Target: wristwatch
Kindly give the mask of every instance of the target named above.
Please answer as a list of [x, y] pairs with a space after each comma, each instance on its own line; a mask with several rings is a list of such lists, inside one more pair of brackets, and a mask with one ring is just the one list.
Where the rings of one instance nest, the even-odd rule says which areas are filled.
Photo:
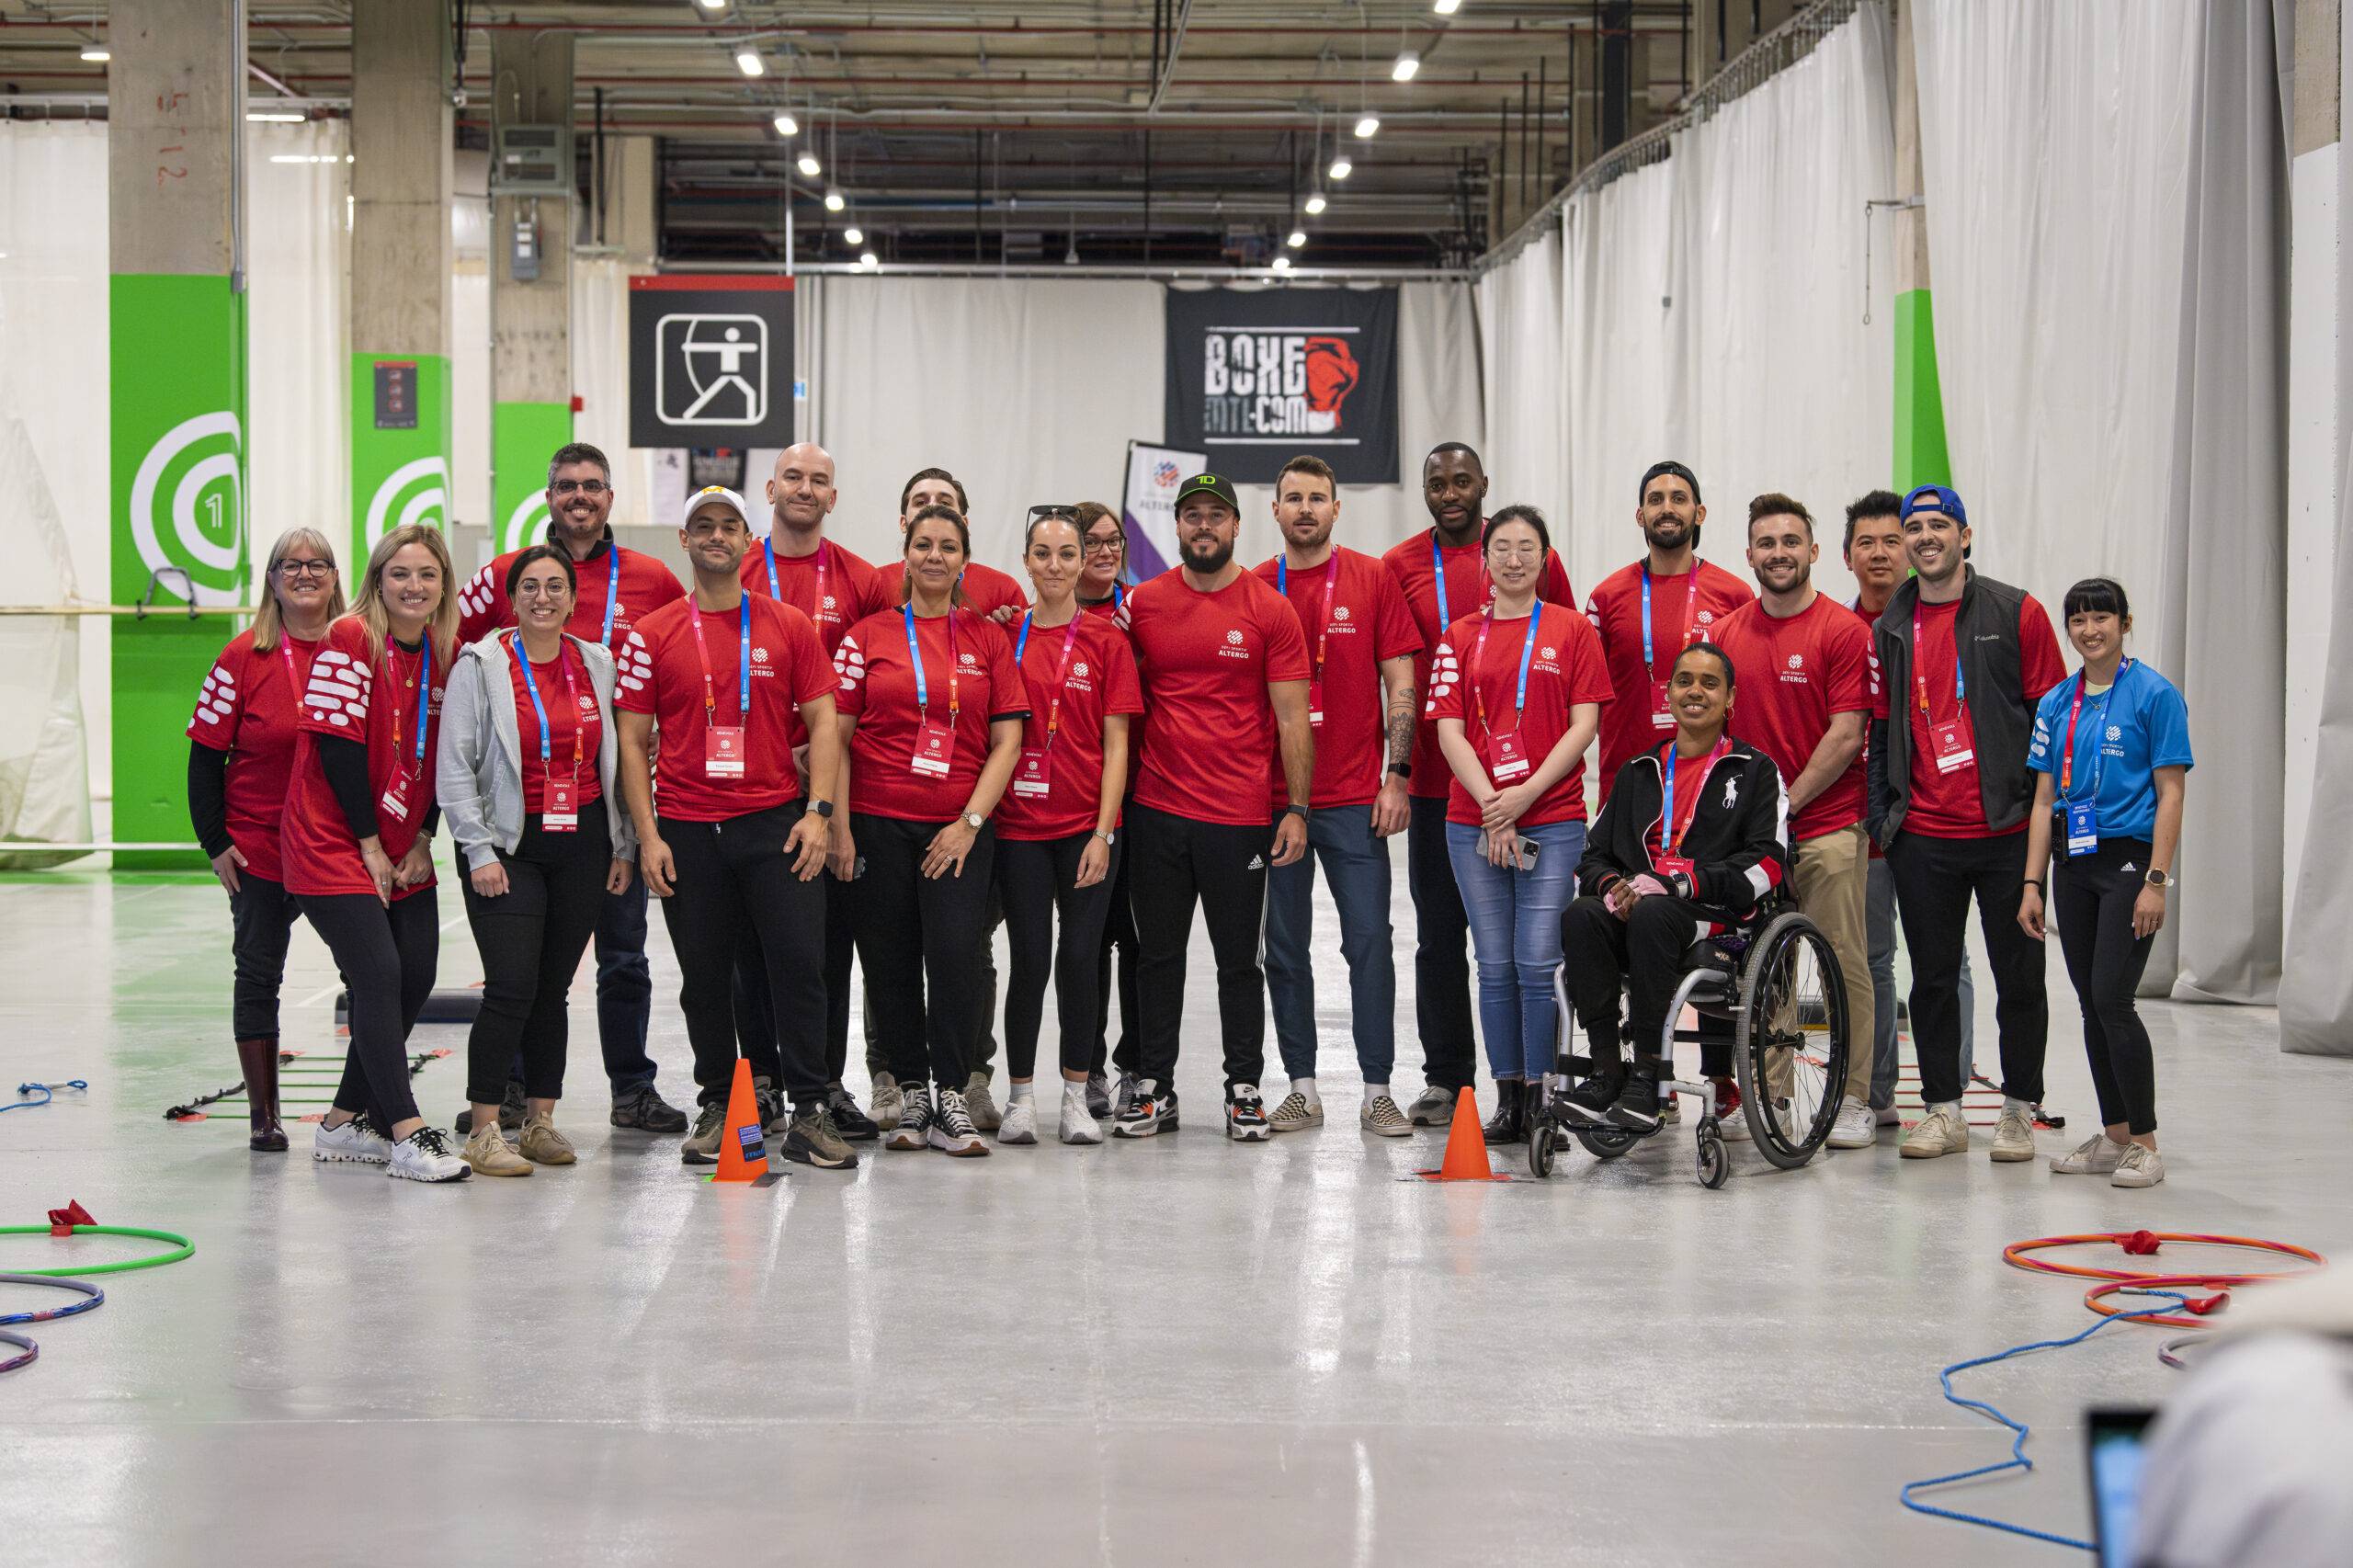
[[1101, 839], [1107, 846], [1113, 845], [1115, 841], [1115, 832], [1098, 829], [1095, 831], [1095, 835]]
[[2148, 886], [2162, 889], [2167, 889], [2177, 884], [2178, 879], [2164, 869], [2153, 867], [2146, 872], [2144, 881]]
[[835, 811], [834, 801], [819, 800], [813, 802], [810, 809], [822, 819], [829, 819], [833, 817]]
[[1390, 762], [1387, 767], [1387, 772], [1410, 780], [1412, 774], [1412, 767], [1410, 762]]
[[976, 833], [985, 825], [986, 818], [980, 813], [968, 812], [962, 815], [962, 822]]
[[1312, 814], [1310, 806], [1294, 802], [1287, 805], [1284, 810], [1284, 814], [1289, 815], [1296, 814], [1303, 823], [1309, 821]]

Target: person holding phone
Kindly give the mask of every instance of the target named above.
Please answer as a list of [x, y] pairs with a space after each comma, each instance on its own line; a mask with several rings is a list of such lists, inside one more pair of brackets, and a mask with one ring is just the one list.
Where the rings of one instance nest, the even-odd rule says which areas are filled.
[[1478, 978], [1478, 1013], [1497, 1093], [1496, 1109], [1483, 1131], [1489, 1143], [1515, 1142], [1526, 1137], [1529, 1086], [1549, 1071], [1553, 1036], [1552, 977], [1562, 957], [1562, 912], [1574, 892], [1574, 873], [1586, 844], [1585, 758], [1613, 691], [1601, 642], [1588, 620], [1571, 607], [1540, 602], [1538, 593], [1552, 549], [1543, 518], [1530, 506], [1507, 506], [1495, 514], [1483, 533], [1483, 561], [1495, 594], [1490, 604], [1448, 627], [1432, 656], [1426, 716], [1436, 722], [1439, 747], [1454, 776], [1447, 811], [1447, 848], [1470, 923]]

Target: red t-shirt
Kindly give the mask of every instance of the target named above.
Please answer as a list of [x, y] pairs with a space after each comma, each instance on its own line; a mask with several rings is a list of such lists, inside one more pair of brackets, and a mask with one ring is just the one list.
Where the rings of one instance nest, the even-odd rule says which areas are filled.
[[[376, 896], [360, 849], [322, 767], [315, 737], [329, 736], [364, 741], [381, 849], [396, 864], [408, 853], [435, 801], [435, 765], [446, 670], [438, 657], [432, 659], [421, 758], [418, 742], [419, 680], [430, 644], [412, 653], [388, 639], [380, 659], [370, 661], [366, 629], [356, 614], [335, 620], [312, 663], [300, 712], [293, 781], [284, 819], [281, 846], [285, 886], [296, 894]], [[430, 875], [424, 883], [393, 892], [396, 902], [435, 885]], [[397, 776], [403, 782], [398, 813], [386, 805]]]
[[267, 654], [255, 652], [250, 629], [229, 642], [205, 679], [187, 733], [200, 744], [229, 755], [225, 784], [226, 827], [250, 874], [273, 881], [284, 881], [278, 837], [294, 763], [299, 704], [318, 644], [281, 633], [278, 646]]
[[[1434, 654], [1426, 718], [1431, 724], [1449, 717], [1463, 722], [1466, 737], [1492, 775], [1495, 762], [1490, 726], [1481, 723], [1479, 693], [1495, 732], [1516, 735], [1530, 778], [1570, 729], [1573, 705], [1588, 702], [1602, 705], [1605, 724], [1613, 692], [1597, 637], [1574, 607], [1539, 602], [1534, 648], [1527, 649], [1529, 623], [1524, 618], [1494, 622], [1483, 653], [1478, 646], [1485, 613], [1461, 617], [1448, 631]], [[1522, 827], [1586, 819], [1583, 756], [1518, 819]], [[1482, 812], [1459, 778], [1449, 786], [1448, 821], [1477, 825]], [[1522, 652], [1529, 653], [1527, 703], [1514, 721]]]
[[[1123, 632], [1099, 616], [1080, 614], [1067, 627], [1032, 628], [1023, 646], [1020, 622], [1009, 627], [1028, 699], [1023, 749], [1045, 753], [1049, 782], [1044, 799], [1024, 792], [1021, 768], [994, 814], [1000, 838], [1020, 841], [1060, 839], [1092, 830], [1097, 821], [1105, 758], [1104, 724], [1107, 714], [1131, 715], [1129, 769], [1132, 776], [1134, 720], [1144, 708], [1134, 657]], [[1069, 639], [1067, 676], [1063, 676], [1065, 638]]]
[[[608, 542], [599, 544], [585, 560], [575, 562], [575, 604], [563, 630], [583, 641], [617, 648], [629, 631], [653, 610], [684, 597], [685, 590], [676, 574], [654, 558]], [[460, 645], [474, 642], [494, 631], [517, 624], [517, 616], [505, 590], [507, 574], [520, 550], [497, 556], [460, 590], [460, 620], [458, 639]], [[608, 595], [614, 599], [610, 639], [604, 634]], [[618, 592], [611, 589], [614, 562], [620, 562]]]
[[[1878, 686], [1872, 638], [1851, 613], [1819, 593], [1811, 605], [1794, 616], [1777, 619], [1755, 600], [1718, 622], [1714, 640], [1731, 656], [1737, 676], [1729, 733], [1773, 758], [1787, 783], [1805, 768], [1836, 714], [1870, 712]], [[1867, 787], [1865, 759], [1860, 752], [1847, 769], [1796, 813], [1790, 824], [1790, 839], [1797, 842], [1849, 827], [1862, 820]]]
[[1663, 705], [1664, 686], [1678, 651], [1688, 642], [1712, 640], [1717, 622], [1755, 597], [1747, 583], [1708, 562], [1696, 562], [1697, 583], [1690, 573], [1651, 578], [1652, 664], [1644, 665], [1642, 613], [1644, 562], [1639, 561], [1609, 575], [1589, 595], [1586, 613], [1601, 640], [1617, 700], [1603, 715], [1601, 730], [1601, 794], [1605, 801], [1622, 765], [1673, 735], [1676, 726]]
[[514, 656], [506, 659], [516, 705], [522, 754], [522, 781], [526, 812], [542, 814], [547, 809], [547, 783], [551, 767], [558, 778], [574, 781], [577, 809], [601, 800], [600, 752], [603, 722], [585, 658], [568, 640], [556, 661], [532, 665], [531, 673], [547, 716], [549, 756], [541, 761], [540, 720], [523, 676], [519, 637], [511, 644]]
[[[1385, 701], [1379, 662], [1420, 653], [1422, 641], [1393, 575], [1380, 559], [1338, 547], [1325, 566], [1286, 573], [1280, 556], [1261, 564], [1256, 574], [1285, 593], [1299, 618], [1310, 662], [1310, 709], [1322, 714], [1314, 728], [1315, 761], [1311, 804], [1316, 809], [1370, 804], [1383, 783], [1386, 765]], [[1279, 811], [1289, 801], [1278, 757], [1271, 782], [1273, 809]], [[1329, 584], [1329, 615], [1323, 614]]]
[[[1004, 630], [967, 608], [914, 621], [925, 675], [921, 705], [904, 608], [870, 615], [850, 628], [835, 654], [839, 711], [858, 721], [851, 744], [851, 811], [919, 823], [949, 822], [965, 809], [989, 753], [993, 721], [1028, 715], [1029, 695]], [[926, 722], [952, 732], [943, 773], [916, 771], [920, 733]]]
[[829, 658], [852, 624], [895, 603], [895, 592], [886, 597], [879, 572], [864, 559], [829, 540], [822, 540], [817, 550], [807, 556], [774, 555], [774, 581], [770, 577], [769, 539], [763, 539], [746, 556], [740, 577], [745, 590], [780, 598], [812, 619]]
[[[1932, 726], [1966, 717], [1955, 691], [1956, 653], [1953, 630], [1960, 600], [1917, 604], [1918, 637], [1913, 652], [1914, 681], [1912, 690], [1897, 695], [1881, 684], [1873, 703], [1873, 717], [1890, 719], [1893, 702], [1902, 700], [1907, 712], [1912, 747], [1908, 801], [1902, 830], [1943, 839], [1992, 836], [1984, 813], [1976, 759], [1943, 772], [1937, 766]], [[2029, 710], [2067, 676], [2053, 630], [2044, 608], [2029, 594], [2021, 602], [2018, 629], [2023, 699]], [[1918, 696], [1924, 681], [1929, 708], [1923, 713]]]
[[1277, 766], [1278, 728], [1267, 683], [1308, 679], [1310, 660], [1298, 617], [1283, 596], [1246, 570], [1214, 593], [1190, 587], [1180, 566], [1135, 587], [1126, 597], [1123, 615], [1142, 676], [1151, 716], [1133, 797], [1135, 803], [1197, 821], [1234, 825], [1267, 823], [1267, 800], [1256, 785]]
[[1123, 606], [1127, 589], [1123, 585], [1115, 585], [1112, 597], [1096, 603], [1082, 603], [1081, 608], [1086, 614], [1108, 619], [1117, 619]]
[[[617, 658], [616, 705], [620, 710], [653, 715], [658, 734], [655, 766], [656, 812], [661, 818], [695, 823], [721, 822], [788, 804], [802, 793], [792, 753], [806, 736], [799, 705], [833, 693], [837, 683], [816, 632], [805, 614], [765, 596], [746, 594], [735, 610], [697, 612], [691, 598], [680, 599], [648, 615], [623, 642]], [[707, 771], [708, 727], [744, 729], [740, 776], [713, 777]], [[750, 713], [744, 717], [740, 673], [745, 614], [751, 618]]]
[[[1483, 546], [1476, 540], [1459, 547], [1444, 547], [1445, 602], [1441, 606], [1433, 551], [1435, 529], [1419, 532], [1388, 551], [1381, 559], [1397, 582], [1420, 637], [1415, 667], [1415, 689], [1427, 696], [1430, 686], [1430, 653], [1452, 621], [1483, 609], [1493, 597], [1484, 569]], [[1415, 798], [1436, 799], [1449, 794], [1452, 775], [1438, 747], [1434, 724], [1426, 721], [1416, 728], [1408, 792]], [[1557, 551], [1549, 551], [1538, 590], [1540, 601], [1574, 607], [1574, 588]]]
[[[1028, 609], [1030, 604], [1021, 585], [1008, 574], [976, 562], [967, 562], [961, 582], [968, 608], [986, 619], [994, 619], [998, 609], [1009, 607], [1017, 613]], [[904, 559], [879, 567], [878, 577], [883, 596], [880, 609], [894, 607], [902, 602], [905, 567]]]

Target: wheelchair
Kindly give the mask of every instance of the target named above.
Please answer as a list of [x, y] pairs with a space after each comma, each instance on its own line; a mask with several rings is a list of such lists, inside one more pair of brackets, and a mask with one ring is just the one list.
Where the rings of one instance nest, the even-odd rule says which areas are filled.
[[[1806, 1165], [1828, 1136], [1839, 1108], [1853, 1041], [1842, 973], [1826, 935], [1791, 903], [1776, 898], [1745, 926], [1699, 940], [1688, 949], [1659, 1043], [1661, 1096], [1667, 1106], [1675, 1095], [1698, 1096], [1701, 1111], [1696, 1128], [1698, 1179], [1708, 1189], [1722, 1188], [1729, 1175], [1729, 1159], [1707, 1076], [1673, 1077], [1675, 1049], [1679, 1043], [1728, 1048], [1751, 1136], [1764, 1160], [1779, 1170]], [[1566, 992], [1563, 969], [1555, 971], [1556, 1037], [1555, 1071], [1546, 1075], [1528, 1140], [1529, 1169], [1538, 1178], [1550, 1176], [1559, 1150], [1571, 1136], [1599, 1160], [1613, 1160], [1674, 1123], [1665, 1117], [1650, 1132], [1574, 1119], [1565, 1106], [1567, 1093], [1595, 1070], [1591, 1058], [1571, 1050], [1581, 1038]], [[1699, 1028], [1678, 1028], [1687, 1006], [1697, 1011]]]

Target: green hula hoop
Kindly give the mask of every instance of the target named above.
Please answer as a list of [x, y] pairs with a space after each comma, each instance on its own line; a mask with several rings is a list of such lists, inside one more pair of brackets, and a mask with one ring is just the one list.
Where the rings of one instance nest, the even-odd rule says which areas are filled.
[[[174, 1244], [177, 1250], [145, 1257], [108, 1263], [42, 1269], [23, 1269], [16, 1272], [42, 1277], [82, 1277], [139, 1270], [178, 1262], [191, 1256], [196, 1248], [186, 1237], [167, 1231], [106, 1225], [77, 1225], [71, 1228], [74, 1234], [130, 1236]], [[42, 1225], [0, 1227], [0, 1235], [51, 1233], [51, 1226]]]

